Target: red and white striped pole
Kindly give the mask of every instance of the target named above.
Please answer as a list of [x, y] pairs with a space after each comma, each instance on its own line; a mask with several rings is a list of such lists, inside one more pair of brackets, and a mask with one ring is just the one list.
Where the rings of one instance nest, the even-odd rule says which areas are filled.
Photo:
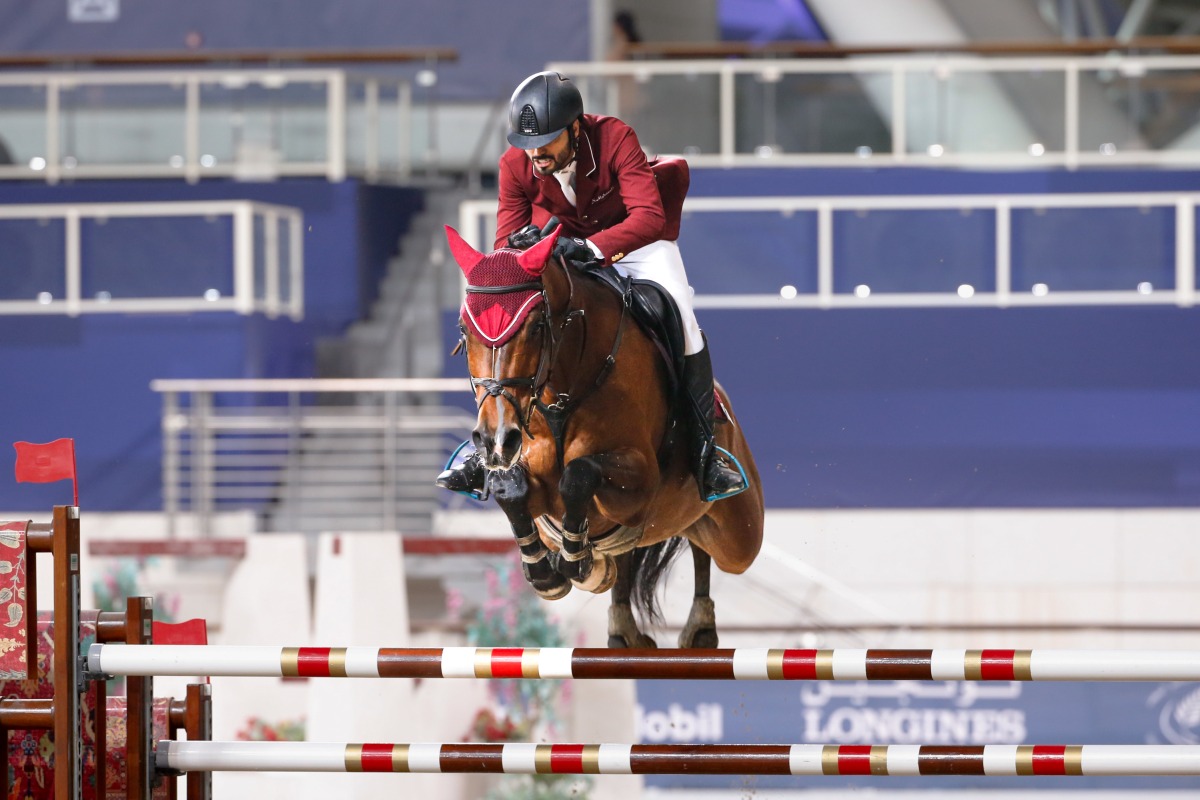
[[157, 767], [177, 771], [350, 772], [582, 774], [861, 775], [892, 776], [972, 775], [989, 776], [1200, 776], [1200, 746], [1106, 745], [987, 745], [983, 746], [859, 745], [740, 745], [501, 744], [420, 744], [273, 742], [219, 742], [166, 740], [158, 743]]
[[88, 652], [89, 670], [102, 675], [453, 678], [807, 680], [1127, 681], [1200, 681], [1200, 651], [1035, 650], [993, 650], [773, 649], [758, 648], [674, 650], [666, 649], [538, 648], [326, 648], [312, 647], [124, 645], [94, 644]]

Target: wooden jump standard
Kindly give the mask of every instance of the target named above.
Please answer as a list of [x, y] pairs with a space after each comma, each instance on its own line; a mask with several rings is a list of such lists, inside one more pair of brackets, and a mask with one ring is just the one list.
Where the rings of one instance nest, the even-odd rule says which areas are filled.
[[[54, 697], [50, 708], [33, 713], [33, 707], [16, 700], [0, 700], [0, 709], [6, 706], [27, 711], [24, 721], [33, 723], [51, 718], [56, 750], [55, 800], [76, 800], [82, 786], [82, 764], [80, 742], [80, 696], [84, 691], [79, 658], [80, 586], [80, 544], [79, 509], [74, 506], [55, 506], [51, 524], [30, 523], [26, 531], [26, 545], [31, 557], [26, 565], [27, 625], [27, 640], [31, 661], [30, 679], [36, 680], [37, 615], [35, 610], [37, 593], [35, 553], [51, 553], [53, 560], [55, 626], [53, 659]], [[0, 725], [7, 729], [16, 718], [10, 716], [9, 720], [0, 719]], [[48, 727], [42, 723], [30, 727]], [[7, 735], [3, 740], [7, 753]]]
[[905, 745], [632, 745], [610, 744], [349, 744], [294, 742], [199, 742], [166, 740], [159, 743], [156, 757], [161, 771], [233, 771], [590, 774], [853, 775], [906, 776], [947, 775], [1016, 776], [1074, 775], [1113, 776], [1200, 775], [1200, 746], [1036, 745], [936, 746]]
[[[26, 546], [30, 556], [26, 565], [26, 640], [30, 647], [31, 680], [37, 680], [37, 586], [36, 553], [53, 554], [53, 646], [54, 699], [7, 698], [0, 700], [0, 743], [7, 744], [9, 729], [52, 729], [55, 736], [55, 800], [77, 800], [82, 790], [81, 697], [91, 679], [103, 676], [85, 675], [79, 649], [81, 621], [80, 600], [80, 518], [78, 506], [55, 506], [51, 523], [30, 522], [26, 527]], [[147, 676], [130, 676], [127, 682], [126, 799], [147, 800], [158, 777], [152, 747], [152, 678]], [[148, 598], [128, 598], [126, 612], [100, 612], [95, 622], [97, 642], [123, 642], [123, 646], [149, 646], [152, 630], [152, 601]], [[190, 739], [211, 738], [211, 695], [209, 686], [189, 685], [186, 701], [173, 701], [167, 710], [170, 730], [184, 729]], [[97, 778], [103, 793], [105, 760], [104, 690], [100, 682], [97, 734]], [[187, 776], [188, 800], [202, 800], [211, 796], [211, 778], [205, 773]]]
[[348, 648], [154, 645], [142, 647], [96, 644], [88, 650], [89, 672], [116, 675], [283, 677], [617, 679], [822, 680], [1113, 681], [1200, 681], [1200, 651], [940, 650], [669, 649], [533, 648]]

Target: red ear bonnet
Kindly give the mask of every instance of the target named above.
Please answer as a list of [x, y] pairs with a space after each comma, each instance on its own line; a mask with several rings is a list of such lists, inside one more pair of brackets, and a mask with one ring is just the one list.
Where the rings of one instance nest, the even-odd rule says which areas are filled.
[[544, 270], [546, 264], [550, 257], [550, 253], [557, 239], [561, 229], [561, 225], [528, 250], [522, 252], [517, 258], [521, 268], [533, 275], [540, 276]]
[[447, 225], [445, 228], [449, 246], [452, 254], [465, 276], [482, 260], [484, 256], [467, 243], [456, 230]]
[[486, 255], [477, 252], [452, 228], [446, 226], [448, 242], [452, 254], [465, 276], [468, 286], [461, 313], [462, 319], [487, 346], [500, 347], [519, 331], [529, 312], [543, 300], [542, 285], [540, 279], [556, 240], [556, 235], [550, 235], [525, 252], [505, 247]]

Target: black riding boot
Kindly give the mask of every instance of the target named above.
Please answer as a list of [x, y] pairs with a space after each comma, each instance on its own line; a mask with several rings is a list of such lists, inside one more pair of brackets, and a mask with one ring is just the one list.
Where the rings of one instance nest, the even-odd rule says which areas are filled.
[[482, 496], [484, 492], [487, 472], [482, 463], [482, 458], [478, 452], [474, 452], [464, 460], [461, 465], [444, 470], [435, 480], [436, 485], [445, 489], [477, 497]]
[[733, 495], [747, 487], [741, 472], [730, 465], [714, 446], [714, 419], [715, 415], [713, 374], [709, 352], [706, 347], [697, 353], [684, 358], [684, 383], [689, 405], [691, 422], [689, 434], [689, 452], [702, 500], [719, 499]]

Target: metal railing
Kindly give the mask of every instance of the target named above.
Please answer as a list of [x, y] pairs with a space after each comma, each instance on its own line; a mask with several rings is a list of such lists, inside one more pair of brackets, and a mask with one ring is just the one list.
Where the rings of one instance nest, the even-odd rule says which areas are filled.
[[0, 73], [0, 105], [5, 106], [5, 124], [1, 130], [17, 163], [0, 166], [0, 179], [34, 179], [49, 182], [82, 178], [179, 177], [194, 182], [206, 177], [270, 178], [284, 176], [324, 176], [335, 182], [349, 176], [407, 178], [412, 174], [413, 99], [411, 82], [403, 79], [355, 74], [339, 69], [242, 69], [214, 69]]
[[452, 451], [472, 430], [476, 417], [464, 409], [442, 404], [443, 392], [467, 393], [466, 381], [445, 379], [253, 379], [245, 380], [156, 380], [150, 387], [162, 395], [162, 465], [163, 505], [173, 537], [181, 514], [194, 514], [199, 532], [209, 534], [214, 513], [247, 508], [258, 513], [263, 529], [308, 532], [336, 530], [380, 530], [429, 531], [432, 511], [460, 498], [435, 487], [432, 482]]
[[[734, 294], [705, 291], [703, 269], [689, 266], [697, 308], [835, 308], [1102, 305], [1135, 304], [1192, 306], [1196, 301], [1196, 210], [1200, 193], [1082, 193], [1078, 194], [1010, 195], [791, 197], [707, 197], [686, 199], [684, 206], [684, 229], [680, 242], [686, 262], [712, 270], [731, 269], [734, 265], [711, 264], [712, 254], [688, 252], [688, 220], [717, 215], [753, 215], [787, 220], [790, 225], [815, 227], [809, 252], [794, 251], [794, 264], [787, 265], [792, 274], [813, 279], [786, 284], [771, 292]], [[1135, 217], [1159, 209], [1174, 230], [1155, 229], [1158, 240], [1141, 242], [1143, 252], [1173, 249], [1173, 263], [1157, 283], [1135, 275], [1143, 265], [1132, 264], [1127, 285], [1120, 288], [1068, 289], [1038, 279], [1036, 269], [1026, 269], [1018, 286], [1013, 267], [1018, 238], [1014, 214], [1037, 216], [1063, 209], [1125, 210]], [[991, 215], [991, 223], [982, 227], [992, 240], [992, 253], [981, 248], [981, 258], [992, 261], [986, 287], [954, 279], [953, 265], [947, 268], [945, 291], [872, 287], [862, 264], [839, 258], [839, 231], [875, 212], [915, 215], [941, 210], [960, 213], [978, 211]], [[475, 247], [487, 248], [494, 238], [497, 201], [473, 200], [460, 204], [459, 230]], [[1095, 265], [1075, 256], [1063, 245], [1070, 262], [1055, 268], [1073, 275], [1070, 286], [1086, 286]], [[891, 254], [881, 251], [875, 277], [886, 276], [891, 286], [906, 281], [905, 271], [889, 267]], [[912, 229], [906, 231], [905, 247], [913, 251], [930, 246]], [[752, 272], [742, 270], [743, 285], [752, 285], [758, 280]], [[935, 238], [955, 235], [947, 228], [933, 228]], [[842, 277], [853, 267], [857, 279]]]
[[988, 165], [1049, 166], [1194, 165], [1200, 162], [1200, 137], [1187, 126], [1191, 111], [1200, 105], [1200, 55], [1152, 56], [1114, 53], [1106, 55], [1067, 57], [986, 57], [955, 55], [861, 56], [846, 58], [778, 58], [551, 63], [546, 67], [573, 77], [584, 89], [586, 109], [627, 119], [651, 151], [686, 155], [695, 166], [791, 166]]
[[[303, 214], [299, 209], [250, 201], [61, 204], [0, 206], [0, 226], [24, 220], [34, 223], [26, 233], [30, 250], [50, 244], [34, 232], [49, 224], [60, 224], [63, 262], [60, 270], [48, 269], [28, 281], [28, 297], [6, 296], [0, 287], [0, 314], [146, 313], [232, 311], [243, 314], [260, 312], [272, 317], [284, 314], [299, 320], [304, 311]], [[122, 275], [86, 264], [85, 251], [94, 259], [121, 260], [111, 249], [128, 247], [128, 240], [119, 235], [109, 236], [103, 244], [97, 242], [97, 230], [118, 220], [179, 220], [189, 218], [214, 229], [213, 238], [232, 242], [229, 252], [205, 248], [204, 257], [228, 258], [228, 264], [214, 263], [208, 272], [219, 286], [197, 287], [193, 296], [132, 296], [145, 290], [144, 279], [127, 287], [122, 285]], [[162, 243], [161, 264], [178, 260], [178, 240], [167, 236]], [[29, 271], [30, 267], [10, 251], [0, 255], [0, 265], [10, 261], [12, 268]], [[180, 286], [195, 282], [197, 275], [179, 276]], [[138, 241], [146, 248], [149, 237], [141, 236]], [[9, 246], [19, 231], [10, 231]]]

